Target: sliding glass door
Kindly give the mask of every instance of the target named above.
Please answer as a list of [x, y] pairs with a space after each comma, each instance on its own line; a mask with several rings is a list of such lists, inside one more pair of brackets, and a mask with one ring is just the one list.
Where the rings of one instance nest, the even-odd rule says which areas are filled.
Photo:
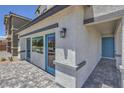
[[45, 57], [46, 55], [46, 68], [47, 72], [48, 72], [54, 75], [55, 73], [55, 64], [53, 62], [55, 59], [55, 34], [49, 34], [47, 35], [46, 36], [46, 42], [45, 40], [46, 44], [44, 45], [46, 45], [45, 49], [46, 47], [46, 52], [45, 50], [46, 54]]

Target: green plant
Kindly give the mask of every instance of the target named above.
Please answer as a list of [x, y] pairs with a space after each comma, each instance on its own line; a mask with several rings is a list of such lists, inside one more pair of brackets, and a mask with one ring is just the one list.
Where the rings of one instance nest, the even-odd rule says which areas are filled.
[[9, 61], [13, 62], [11, 61], [13, 61], [13, 57], [8, 57]]
[[1, 56], [1, 61], [6, 61], [6, 58], [2, 57]]

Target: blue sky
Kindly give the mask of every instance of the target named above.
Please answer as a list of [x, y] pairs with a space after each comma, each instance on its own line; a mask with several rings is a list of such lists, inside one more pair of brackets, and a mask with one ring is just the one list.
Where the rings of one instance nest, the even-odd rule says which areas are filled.
[[35, 11], [38, 6], [36, 5], [0, 5], [0, 36], [4, 36], [5, 34], [4, 18], [4, 15], [9, 14], [10, 11], [17, 14], [27, 17], [33, 19], [36, 17], [35, 12]]

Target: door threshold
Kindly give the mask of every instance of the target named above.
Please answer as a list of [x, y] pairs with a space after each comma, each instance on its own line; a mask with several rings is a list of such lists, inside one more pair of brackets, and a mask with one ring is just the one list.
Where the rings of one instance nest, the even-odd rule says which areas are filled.
[[115, 58], [105, 57], [100, 58], [102, 59], [106, 59], [115, 60]]

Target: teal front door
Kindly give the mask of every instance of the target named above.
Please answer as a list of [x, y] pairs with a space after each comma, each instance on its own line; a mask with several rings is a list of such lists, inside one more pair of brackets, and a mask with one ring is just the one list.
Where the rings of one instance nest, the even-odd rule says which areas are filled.
[[102, 57], [110, 58], [114, 58], [114, 37], [103, 37], [102, 40]]
[[27, 43], [26, 48], [27, 46], [26, 53], [26, 60], [30, 62], [31, 53], [30, 55], [31, 47], [31, 39], [29, 38], [27, 38], [26, 42], [27, 40]]
[[53, 62], [55, 59], [55, 34], [48, 34], [47, 36], [46, 34], [45, 45], [45, 52], [46, 56], [45, 54], [46, 59], [45, 57], [46, 65], [46, 71], [51, 74], [54, 75], [55, 73], [55, 64]]

